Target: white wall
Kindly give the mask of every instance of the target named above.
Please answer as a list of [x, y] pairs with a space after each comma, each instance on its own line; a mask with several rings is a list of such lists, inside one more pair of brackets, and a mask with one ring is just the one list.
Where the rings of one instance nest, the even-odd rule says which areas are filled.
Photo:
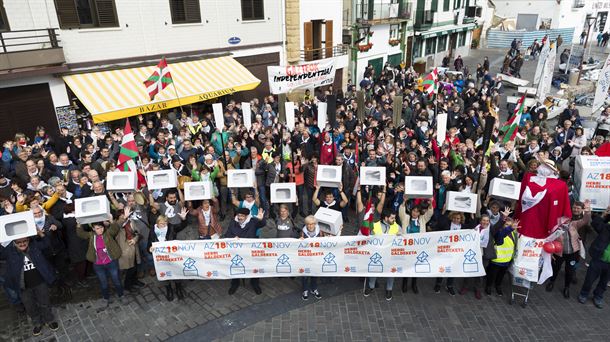
[[[333, 20], [333, 45], [342, 44], [343, 8], [343, 0], [301, 0], [300, 5], [300, 14], [301, 32], [300, 49], [304, 50], [304, 36], [303, 23], [315, 20]], [[323, 26], [322, 33], [322, 40], [324, 40], [325, 34]], [[278, 1], [285, 1], [283, 0], [275, 0]]]
[[[390, 33], [390, 24], [385, 25], [375, 25], [371, 27], [371, 32], [373, 32], [373, 36], [369, 38], [369, 42], [373, 43], [373, 47], [367, 52], [358, 52], [357, 70], [357, 74], [355, 78], [352, 76], [356, 81], [356, 85], [363, 79], [363, 73], [367, 65], [369, 60], [383, 57], [383, 63], [387, 62], [387, 57], [401, 52], [400, 45], [392, 46], [389, 45]], [[366, 40], [360, 43], [365, 45]]]
[[[265, 20], [246, 22], [242, 22], [240, 0], [200, 0], [202, 23], [173, 25], [168, 0], [115, 0], [120, 27], [84, 29], [60, 30], [60, 40], [68, 63], [75, 63], [99, 60], [124, 58], [231, 47], [227, 40], [231, 37], [241, 37], [241, 45], [252, 45], [277, 42], [281, 43], [281, 16], [280, 1], [265, 0]], [[53, 0], [5, 0], [4, 4], [12, 30], [55, 27], [59, 27]], [[280, 43], [274, 52], [280, 52]]]

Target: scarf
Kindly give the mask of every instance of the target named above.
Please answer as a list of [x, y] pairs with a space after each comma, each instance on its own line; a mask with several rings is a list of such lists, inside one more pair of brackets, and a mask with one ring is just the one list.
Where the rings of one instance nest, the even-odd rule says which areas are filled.
[[203, 215], [206, 226], [208, 226], [210, 225], [211, 217], [211, 209], [209, 209], [206, 211], [204, 211], [203, 209], [201, 210]]
[[302, 229], [304, 235], [308, 238], [314, 238], [318, 236], [320, 232], [320, 229], [318, 225], [316, 224], [314, 232], [310, 232], [307, 228], [307, 226], [304, 226]]
[[249, 202], [244, 200], [243, 202], [242, 200], [242, 205], [243, 207], [248, 209], [251, 210], [253, 206], [254, 206], [256, 202], [255, 201]]
[[505, 171], [500, 170], [499, 169], [500, 175], [504, 176], [508, 176], [513, 174], [513, 170], [511, 168], [507, 168], [507, 170]]
[[165, 200], [165, 204], [164, 202], [166, 208], [165, 213], [165, 215], [168, 219], [171, 218], [175, 217], [176, 215], [174, 208], [174, 206], [170, 204], [166, 201]]
[[490, 221], [491, 225], [495, 225], [500, 219], [500, 213], [498, 213], [494, 215], [490, 209], [487, 209], [487, 214], [489, 215], [490, 219]]
[[131, 222], [130, 220], [126, 220], [123, 226], [125, 228], [126, 238], [128, 240], [132, 240], [134, 236], [131, 226]]
[[336, 200], [334, 200], [330, 203], [326, 203], [328, 202], [324, 201], [324, 205], [328, 208], [329, 208], [335, 205], [336, 204]]
[[156, 224], [154, 225], [154, 229], [155, 235], [156, 235], [159, 242], [165, 242], [168, 229], [168, 226], [164, 227], [166, 228], [161, 228]]
[[44, 215], [40, 218], [36, 218], [34, 219], [36, 226], [38, 230], [42, 230], [45, 225], [46, 219], [46, 215]]
[[244, 229], [246, 225], [250, 222], [251, 218], [251, 216], [246, 216], [248, 217], [244, 220], [243, 224], [242, 222], [241, 224], [237, 218], [235, 218], [235, 222], [237, 222], [241, 229]]
[[73, 194], [67, 191], [66, 190], [65, 197], [60, 197], [60, 200], [64, 201], [67, 204], [71, 204], [72, 202], [71, 198], [72, 198]]
[[450, 226], [450, 230], [460, 230], [461, 228], [461, 224], [455, 224], [452, 222]]

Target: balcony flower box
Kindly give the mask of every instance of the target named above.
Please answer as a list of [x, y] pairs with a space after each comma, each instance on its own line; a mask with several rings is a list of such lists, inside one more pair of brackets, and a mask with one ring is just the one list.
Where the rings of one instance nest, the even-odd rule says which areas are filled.
[[396, 46], [400, 44], [400, 40], [398, 39], [390, 39], [388, 42], [390, 46]]
[[361, 52], [366, 52], [370, 50], [372, 48], [373, 44], [372, 43], [369, 43], [365, 44], [357, 45], [358, 50]]

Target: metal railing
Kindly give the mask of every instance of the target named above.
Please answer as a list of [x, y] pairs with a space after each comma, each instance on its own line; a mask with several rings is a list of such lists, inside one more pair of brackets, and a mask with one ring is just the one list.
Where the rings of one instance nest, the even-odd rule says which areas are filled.
[[[356, 3], [356, 18], [359, 18], [367, 20], [375, 20], [398, 19], [411, 19], [413, 3], [404, 1], [402, 4], [398, 3], [374, 3], [371, 8], [369, 4], [365, 2]], [[368, 0], [373, 1], [375, 0]]]
[[36, 50], [59, 48], [60, 41], [58, 38], [57, 28], [49, 28], [45, 29], [39, 29], [25, 30], [0, 32], [0, 53], [6, 53], [23, 51]]
[[326, 47], [314, 49], [308, 49], [300, 50], [300, 59], [303, 61], [310, 61], [323, 59], [327, 58], [340, 56], [348, 54], [349, 46], [345, 44], [340, 44], [332, 47], [326, 48]]

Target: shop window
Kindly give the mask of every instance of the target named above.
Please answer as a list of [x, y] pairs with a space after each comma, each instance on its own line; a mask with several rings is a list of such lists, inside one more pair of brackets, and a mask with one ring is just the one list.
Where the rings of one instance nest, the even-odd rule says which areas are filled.
[[395, 39], [400, 39], [400, 25], [390, 25], [390, 30], [389, 32], [390, 40]]
[[118, 27], [119, 23], [114, 0], [55, 0], [55, 5], [61, 29], [78, 28], [107, 27]]
[[430, 38], [426, 39], [425, 44], [425, 54], [428, 55], [435, 54], [436, 48], [436, 37], [432, 38]]
[[422, 41], [418, 39], [414, 41], [413, 48], [413, 58], [417, 58], [422, 56]]
[[200, 9], [199, 0], [170, 0], [170, 8], [172, 20], [172, 24], [195, 23], [201, 23], [201, 16]]
[[458, 42], [458, 46], [460, 47], [465, 46], [466, 42], [466, 36], [467, 32], [461, 32], [459, 33]]
[[446, 51], [447, 41], [447, 35], [443, 35], [438, 38], [438, 43], [437, 52], [441, 52]]
[[264, 20], [264, 0], [241, 0], [242, 19], [243, 21], [256, 20]]
[[443, 11], [445, 11], [445, 12], [450, 10], [450, 0], [444, 0], [443, 7]]

